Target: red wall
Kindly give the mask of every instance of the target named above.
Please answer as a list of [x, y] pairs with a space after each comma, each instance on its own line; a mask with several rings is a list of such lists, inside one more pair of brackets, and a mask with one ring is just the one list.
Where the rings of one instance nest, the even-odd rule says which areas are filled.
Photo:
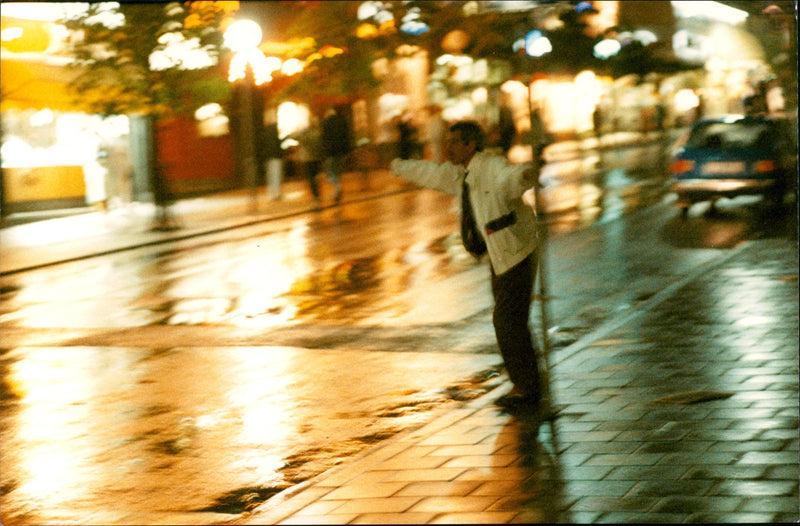
[[177, 118], [158, 122], [156, 131], [157, 135], [158, 160], [164, 170], [165, 176], [172, 191], [178, 194], [193, 193], [232, 188], [236, 185], [233, 141], [230, 134], [217, 137], [200, 137], [194, 120], [187, 118]]

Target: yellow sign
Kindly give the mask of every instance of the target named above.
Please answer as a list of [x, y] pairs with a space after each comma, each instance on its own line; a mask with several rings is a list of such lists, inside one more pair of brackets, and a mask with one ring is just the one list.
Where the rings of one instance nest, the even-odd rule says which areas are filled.
[[39, 167], [2, 168], [2, 173], [4, 188], [4, 202], [11, 203], [71, 198], [83, 198], [86, 194], [86, 189], [83, 170], [81, 166], [43, 166]]

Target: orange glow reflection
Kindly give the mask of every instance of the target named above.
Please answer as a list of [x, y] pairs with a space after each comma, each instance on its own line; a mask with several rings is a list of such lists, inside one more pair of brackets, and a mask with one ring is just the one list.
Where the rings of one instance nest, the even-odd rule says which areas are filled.
[[88, 462], [92, 449], [92, 438], [78, 423], [88, 421], [92, 416], [86, 402], [91, 394], [92, 376], [82, 360], [73, 360], [75, 354], [61, 349], [45, 348], [25, 351], [25, 359], [12, 364], [9, 381], [19, 398], [20, 413], [11, 429], [4, 429], [3, 456], [10, 455], [15, 461], [19, 485], [14, 492], [14, 497], [30, 503], [47, 502], [51, 505], [75, 500], [83, 496], [90, 476]]

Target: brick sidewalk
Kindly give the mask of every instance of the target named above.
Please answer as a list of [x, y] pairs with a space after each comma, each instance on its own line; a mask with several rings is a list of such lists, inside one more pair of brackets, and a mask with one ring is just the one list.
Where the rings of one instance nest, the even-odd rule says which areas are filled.
[[492, 402], [510, 387], [508, 383], [481, 398], [441, 414], [426, 426], [400, 435], [344, 465], [272, 498], [243, 521], [249, 524], [618, 522], [788, 522], [800, 519], [798, 495], [798, 263], [797, 240], [769, 239], [742, 244], [723, 260], [649, 302], [620, 322], [609, 324], [551, 357], [552, 384], [559, 415], [552, 426], [533, 417], [505, 415]]

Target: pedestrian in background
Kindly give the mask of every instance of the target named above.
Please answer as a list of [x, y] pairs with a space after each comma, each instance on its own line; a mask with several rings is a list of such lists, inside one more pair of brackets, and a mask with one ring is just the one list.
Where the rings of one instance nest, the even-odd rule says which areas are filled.
[[416, 129], [411, 121], [410, 115], [405, 114], [398, 118], [397, 126], [399, 139], [399, 157], [402, 159], [409, 159], [413, 157], [417, 138], [417, 133]]
[[[538, 406], [542, 395], [535, 342], [528, 324], [532, 294], [538, 262], [538, 242], [534, 210], [522, 201], [522, 195], [534, 185], [535, 171], [524, 165], [511, 165], [504, 156], [484, 152], [485, 134], [475, 121], [462, 121], [451, 126], [446, 136], [445, 151], [448, 162], [394, 159], [390, 166], [393, 172], [419, 185], [460, 197], [461, 207], [462, 237], [466, 248], [478, 256], [487, 251], [491, 273], [491, 286], [494, 297], [493, 324], [499, 348], [509, 376], [514, 386], [511, 392], [497, 401], [499, 405], [511, 408]], [[475, 233], [485, 244], [482, 250], [468, 245], [467, 240]], [[470, 222], [477, 226], [477, 232], [469, 233]]]
[[273, 200], [280, 200], [282, 196], [281, 188], [284, 168], [283, 163], [284, 152], [281, 146], [277, 121], [277, 113], [274, 108], [270, 108], [265, 113], [264, 136], [262, 148], [265, 159], [265, 171], [269, 193]]
[[295, 159], [303, 172], [309, 184], [310, 189], [315, 201], [320, 202], [320, 194], [317, 176], [321, 168], [320, 133], [318, 118], [314, 115], [311, 115], [308, 128], [300, 132], [296, 138], [298, 145], [295, 155]]
[[530, 117], [531, 121], [530, 140], [533, 150], [532, 154], [535, 160], [540, 166], [544, 165], [543, 152], [546, 147], [553, 142], [553, 137], [546, 130], [537, 105], [531, 109]]
[[499, 111], [498, 129], [499, 137], [499, 145], [504, 155], [507, 155], [513, 144], [514, 139], [517, 133], [512, 111], [509, 107], [502, 105]]
[[338, 202], [341, 197], [341, 177], [347, 156], [352, 151], [352, 133], [347, 119], [339, 108], [335, 108], [328, 111], [321, 127], [321, 142], [322, 152], [325, 159], [326, 171], [328, 178], [335, 188], [334, 200]]

